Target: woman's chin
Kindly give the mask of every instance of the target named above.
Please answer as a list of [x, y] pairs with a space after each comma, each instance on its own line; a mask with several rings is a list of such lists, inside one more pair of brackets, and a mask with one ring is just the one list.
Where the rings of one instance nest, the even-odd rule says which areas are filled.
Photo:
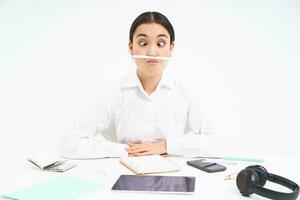
[[149, 65], [145, 66], [141, 68], [140, 67], [140, 72], [145, 75], [150, 76], [161, 76], [162, 73], [164, 68], [162, 66], [154, 65]]
[[162, 71], [160, 70], [147, 70], [146, 73], [148, 76], [158, 76], [162, 74]]
[[148, 74], [157, 75], [162, 73], [163, 70], [161, 66], [150, 65], [149, 67], [148, 65], [146, 69], [147, 73]]

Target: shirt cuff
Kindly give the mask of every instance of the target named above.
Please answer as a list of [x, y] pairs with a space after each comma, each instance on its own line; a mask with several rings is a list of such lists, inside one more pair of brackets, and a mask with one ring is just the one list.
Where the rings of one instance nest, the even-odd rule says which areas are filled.
[[112, 147], [113, 145], [112, 151], [108, 154], [110, 154], [110, 157], [121, 157], [128, 156], [128, 151], [127, 153], [126, 149], [128, 146], [129, 145], [118, 143], [113, 143], [112, 141]]
[[179, 155], [178, 148], [178, 146], [179, 138], [171, 137], [173, 138], [167, 138], [166, 141], [167, 154], [170, 155]]

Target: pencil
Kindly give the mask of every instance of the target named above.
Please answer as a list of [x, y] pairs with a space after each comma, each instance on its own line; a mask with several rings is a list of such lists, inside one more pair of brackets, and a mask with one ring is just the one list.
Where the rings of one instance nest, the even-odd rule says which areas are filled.
[[158, 57], [154, 56], [150, 56], [138, 55], [132, 55], [132, 58], [149, 59], [155, 59], [164, 60], [168, 60], [171, 58], [169, 57], [162, 57], [156, 56]]

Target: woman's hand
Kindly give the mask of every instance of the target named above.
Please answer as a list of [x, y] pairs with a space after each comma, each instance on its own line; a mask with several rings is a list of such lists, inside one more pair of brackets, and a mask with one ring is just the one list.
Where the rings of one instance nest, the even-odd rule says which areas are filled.
[[129, 148], [125, 149], [127, 150], [129, 156], [140, 156], [158, 154], [163, 155], [161, 154], [167, 155], [166, 142], [165, 140], [161, 140], [159, 141], [155, 143], [146, 144], [140, 143], [130, 143], [128, 144]]

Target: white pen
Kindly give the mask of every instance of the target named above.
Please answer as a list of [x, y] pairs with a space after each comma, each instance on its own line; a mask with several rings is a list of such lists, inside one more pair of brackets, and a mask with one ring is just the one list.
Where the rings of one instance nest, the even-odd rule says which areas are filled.
[[138, 55], [132, 55], [132, 58], [136, 58], [147, 59], [155, 59], [164, 60], [168, 60], [171, 58], [169, 57], [162, 57], [156, 56], [158, 57], [154, 56], [150, 56]]

